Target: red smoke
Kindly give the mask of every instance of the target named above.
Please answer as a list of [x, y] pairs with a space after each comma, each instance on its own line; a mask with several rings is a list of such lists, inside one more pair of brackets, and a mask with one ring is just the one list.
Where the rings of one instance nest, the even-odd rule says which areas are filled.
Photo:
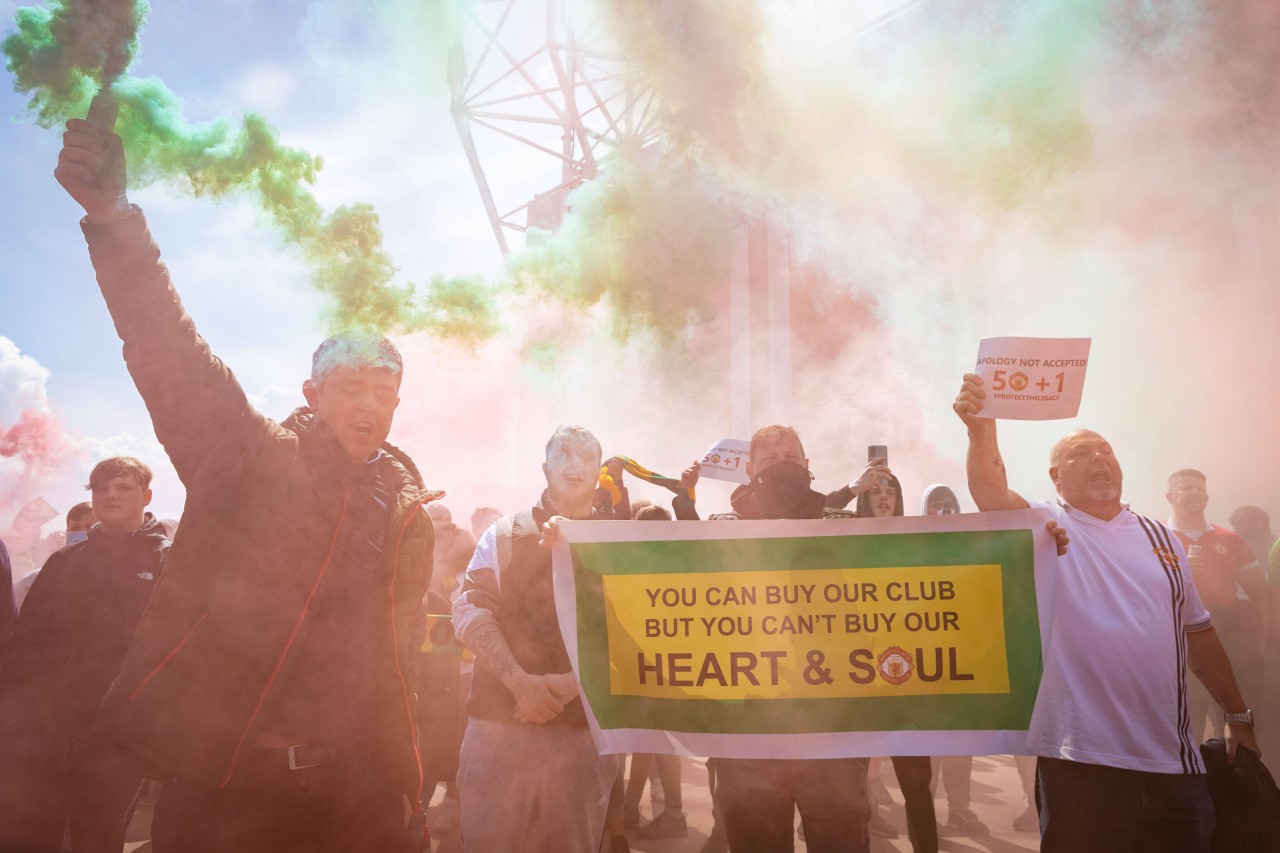
[[78, 448], [66, 435], [56, 417], [50, 412], [33, 409], [24, 409], [19, 414], [15, 423], [6, 429], [0, 426], [0, 457], [14, 458], [22, 462], [24, 479], [38, 480], [66, 469], [79, 455]]

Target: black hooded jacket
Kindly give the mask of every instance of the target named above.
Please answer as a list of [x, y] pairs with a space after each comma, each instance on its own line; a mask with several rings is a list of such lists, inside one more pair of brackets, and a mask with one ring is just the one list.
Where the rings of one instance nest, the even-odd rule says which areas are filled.
[[[333, 568], [345, 544], [365, 532], [349, 509], [363, 505], [369, 462], [351, 463], [305, 409], [279, 424], [252, 406], [231, 370], [213, 354], [183, 306], [139, 209], [111, 223], [82, 222], [100, 288], [123, 344], [126, 364], [151, 417], [156, 434], [187, 491], [181, 530], [117, 677], [100, 705], [96, 723], [156, 772], [223, 789], [241, 780], [260, 733], [291, 737], [296, 733], [267, 727], [278, 712], [318, 625], [312, 605], [346, 574]], [[376, 481], [387, 497], [382, 559], [371, 562], [361, 587], [379, 614], [370, 682], [377, 721], [369, 730], [368, 758], [384, 779], [416, 803], [423, 783], [414, 718], [416, 665], [427, 630], [422, 602], [430, 581], [434, 535], [423, 505], [443, 494], [428, 489], [407, 455], [386, 443], [376, 458]]]
[[148, 512], [141, 529], [125, 534], [112, 534], [95, 525], [85, 540], [63, 548], [48, 558], [25, 599], [12, 640], [0, 657], [0, 719], [45, 717], [79, 729], [88, 727], [105, 692], [117, 674], [161, 572], [170, 544], [162, 525]]
[[[733, 513], [713, 514], [710, 518], [714, 520], [743, 519], [798, 519], [843, 518], [853, 517], [852, 513], [828, 506], [828, 496], [807, 487], [808, 471], [800, 471], [800, 466], [785, 462], [780, 462], [761, 472], [749, 483], [736, 488], [730, 498]], [[784, 491], [777, 490], [770, 481], [770, 472], [776, 473], [790, 468], [789, 487]]]

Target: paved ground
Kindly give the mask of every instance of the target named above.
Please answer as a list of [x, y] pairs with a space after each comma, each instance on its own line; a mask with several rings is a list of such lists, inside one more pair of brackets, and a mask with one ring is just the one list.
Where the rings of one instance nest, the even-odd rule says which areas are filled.
[[[972, 808], [991, 831], [989, 835], [969, 837], [952, 834], [942, 827], [940, 831], [940, 849], [949, 853], [1014, 853], [1038, 850], [1038, 834], [1014, 831], [1011, 823], [1024, 809], [1019, 777], [1010, 756], [975, 758], [972, 779]], [[683, 761], [683, 794], [690, 834], [686, 838], [644, 841], [630, 836], [632, 849], [641, 853], [698, 853], [712, 826], [710, 803], [704, 763], [696, 758]], [[881, 777], [893, 800], [892, 804], [879, 810], [899, 832], [897, 839], [872, 835], [872, 852], [910, 851], [901, 794], [889, 761], [881, 761]], [[125, 849], [127, 853], [148, 853], [150, 807], [143, 805], [137, 814]], [[438, 836], [431, 847], [435, 853], [456, 853], [460, 850], [456, 833]], [[653, 816], [647, 790], [641, 806], [642, 824]], [[935, 802], [939, 820], [945, 822], [947, 814], [946, 798], [943, 794]], [[428, 817], [438, 814], [442, 791], [438, 791]], [[797, 840], [797, 851], [805, 850], [803, 842]]]
[[[940, 850], [950, 853], [1014, 853], [1039, 850], [1038, 833], [1015, 832], [1012, 822], [1024, 809], [1021, 785], [1011, 757], [1006, 756], [975, 758], [972, 778], [972, 808], [992, 832], [987, 836], [967, 837], [950, 834], [942, 827], [940, 833]], [[632, 849], [641, 853], [698, 853], [712, 828], [711, 809], [704, 762], [687, 758], [683, 762], [683, 798], [690, 833], [686, 838], [643, 841], [629, 835]], [[906, 823], [901, 794], [889, 760], [881, 762], [881, 776], [894, 802], [880, 811], [900, 833], [896, 839], [872, 835], [872, 852], [912, 851], [906, 836]], [[436, 838], [433, 849], [439, 853], [454, 853], [459, 850], [455, 834]], [[642, 824], [654, 815], [647, 790], [641, 806]], [[934, 801], [940, 822], [946, 820], [947, 810], [945, 794]], [[441, 797], [438, 793], [428, 817], [437, 812]], [[803, 842], [797, 839], [796, 851], [805, 850]]]

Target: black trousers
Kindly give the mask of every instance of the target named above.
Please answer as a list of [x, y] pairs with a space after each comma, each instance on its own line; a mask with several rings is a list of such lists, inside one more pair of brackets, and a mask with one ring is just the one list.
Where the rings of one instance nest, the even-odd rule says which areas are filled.
[[405, 827], [403, 795], [365, 763], [357, 761], [337, 761], [298, 770], [289, 770], [282, 750], [254, 750], [244, 774], [222, 789], [180, 779], [167, 783], [157, 804], [152, 833], [155, 853], [333, 853], [415, 853], [423, 848], [421, 824], [416, 819]]
[[1163, 853], [1209, 853], [1213, 845], [1215, 813], [1206, 775], [1161, 774], [1082, 763], [1040, 756], [1037, 763], [1037, 801], [1042, 825], [1041, 852], [1046, 853]]
[[937, 827], [933, 796], [930, 786], [932, 775], [931, 758], [915, 756], [894, 756], [891, 760], [904, 797], [909, 839], [914, 853], [937, 853], [939, 847]]
[[785, 760], [716, 759], [716, 801], [721, 813], [732, 853], [791, 853], [794, 849], [794, 814], [799, 809], [805, 832], [807, 849], [813, 853], [864, 853], [870, 849], [866, 825], [870, 815], [867, 793], [867, 759], [863, 758]]
[[123, 847], [128, 820], [143, 778], [139, 771], [125, 763], [116, 749], [94, 735], [85, 735], [73, 744], [58, 749], [56, 744], [46, 744], [0, 759], [0, 790], [0, 853], [60, 853], [69, 827], [72, 853], [118, 853]]

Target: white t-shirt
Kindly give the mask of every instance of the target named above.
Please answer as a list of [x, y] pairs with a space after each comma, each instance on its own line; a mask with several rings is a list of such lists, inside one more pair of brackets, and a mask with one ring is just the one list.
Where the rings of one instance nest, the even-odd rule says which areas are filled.
[[1178, 539], [1160, 523], [1133, 513], [1127, 506], [1108, 522], [1057, 501], [1030, 503], [1032, 508], [1047, 508], [1071, 538], [1067, 554], [1059, 558], [1053, 574], [1053, 605], [1044, 652], [1045, 669], [1028, 734], [1028, 746], [1038, 755], [1141, 771], [1177, 774], [1204, 773], [1196, 739], [1191, 736], [1187, 701], [1186, 634], [1211, 628], [1210, 617], [1197, 594]]

